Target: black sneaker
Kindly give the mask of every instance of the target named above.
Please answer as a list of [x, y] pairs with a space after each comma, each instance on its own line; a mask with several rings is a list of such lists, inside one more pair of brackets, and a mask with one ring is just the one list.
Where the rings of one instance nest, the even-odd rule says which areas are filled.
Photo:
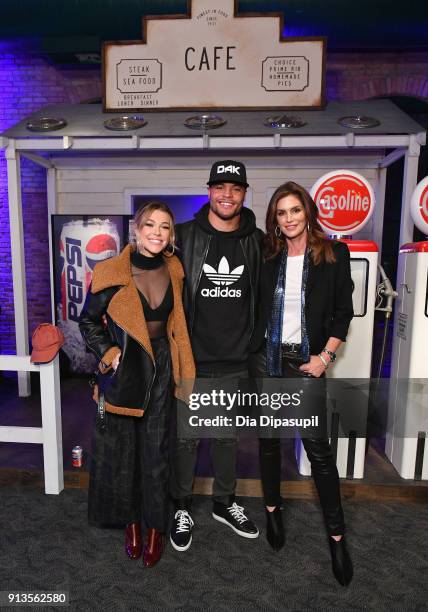
[[251, 520], [247, 518], [244, 512], [244, 508], [242, 506], [238, 506], [236, 502], [233, 502], [230, 506], [214, 501], [212, 515], [214, 519], [229, 526], [239, 535], [246, 538], [257, 538], [259, 534], [259, 531], [257, 527]]
[[190, 548], [192, 541], [192, 530], [194, 523], [188, 511], [183, 509], [178, 509], [175, 514], [173, 523], [170, 534], [170, 541], [174, 549], [178, 551], [185, 551]]

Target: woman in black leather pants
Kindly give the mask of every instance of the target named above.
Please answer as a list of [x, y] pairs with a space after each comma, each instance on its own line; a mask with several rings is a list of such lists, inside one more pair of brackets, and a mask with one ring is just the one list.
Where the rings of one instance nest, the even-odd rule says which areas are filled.
[[[301, 387], [317, 378], [323, 378], [328, 367], [334, 363], [337, 349], [345, 339], [353, 313], [349, 250], [345, 244], [328, 239], [317, 220], [318, 210], [308, 192], [295, 182], [288, 182], [277, 188], [270, 201], [266, 217], [266, 235], [264, 241], [264, 262], [261, 275], [260, 306], [258, 322], [251, 344], [250, 368], [253, 376], [262, 377], [299, 378]], [[310, 461], [313, 475], [321, 503], [331, 551], [334, 576], [343, 585], [348, 585], [352, 578], [352, 564], [346, 546], [344, 533], [345, 529], [337, 468], [325, 431], [306, 434], [302, 432], [302, 441]], [[281, 513], [280, 482], [281, 478], [281, 461], [280, 442], [279, 438], [260, 438], [260, 466], [266, 509], [268, 542], [277, 551], [284, 545], [284, 532]], [[317, 408], [325, 413], [325, 384], [320, 380], [317, 389]]]

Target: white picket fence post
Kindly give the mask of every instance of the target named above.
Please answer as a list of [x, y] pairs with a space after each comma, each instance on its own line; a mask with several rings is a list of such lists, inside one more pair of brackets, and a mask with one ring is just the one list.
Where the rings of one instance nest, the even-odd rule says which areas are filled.
[[0, 370], [27, 372], [35, 371], [40, 373], [40, 384], [42, 427], [0, 426], [0, 442], [31, 443], [39, 443], [43, 445], [44, 474], [46, 494], [59, 494], [64, 488], [62, 439], [61, 406], [59, 364], [58, 354], [51, 363], [37, 365], [30, 363], [30, 356], [0, 355]]

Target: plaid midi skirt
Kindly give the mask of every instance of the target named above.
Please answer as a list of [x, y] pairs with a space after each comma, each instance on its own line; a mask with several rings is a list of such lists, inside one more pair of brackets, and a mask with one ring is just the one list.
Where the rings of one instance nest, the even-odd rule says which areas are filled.
[[166, 338], [151, 340], [156, 364], [156, 377], [154, 381], [148, 406], [143, 417], [136, 417], [107, 413], [105, 427], [102, 431], [94, 425], [92, 444], [92, 452], [88, 501], [88, 517], [90, 525], [101, 526], [120, 527], [135, 521], [141, 521], [146, 528], [154, 528], [163, 533], [167, 530], [169, 515], [168, 507], [169, 503], [168, 491], [169, 471], [169, 433], [172, 399], [172, 386], [170, 348]]

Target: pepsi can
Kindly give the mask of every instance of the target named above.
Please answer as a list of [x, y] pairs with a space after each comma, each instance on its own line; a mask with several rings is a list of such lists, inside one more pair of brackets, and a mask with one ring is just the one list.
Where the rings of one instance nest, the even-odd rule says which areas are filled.
[[72, 466], [75, 467], [82, 467], [83, 460], [82, 459], [83, 454], [83, 450], [81, 446], [74, 446], [72, 450]]
[[90, 286], [93, 270], [97, 263], [118, 254], [120, 249], [120, 240], [116, 226], [108, 219], [91, 218], [87, 220], [76, 220], [63, 224], [59, 242], [61, 273], [61, 300], [58, 310], [59, 327], [63, 330], [66, 341], [63, 349], [69, 358], [71, 371], [80, 373], [92, 371], [94, 364], [93, 357], [86, 352], [78, 327], [79, 318]]

